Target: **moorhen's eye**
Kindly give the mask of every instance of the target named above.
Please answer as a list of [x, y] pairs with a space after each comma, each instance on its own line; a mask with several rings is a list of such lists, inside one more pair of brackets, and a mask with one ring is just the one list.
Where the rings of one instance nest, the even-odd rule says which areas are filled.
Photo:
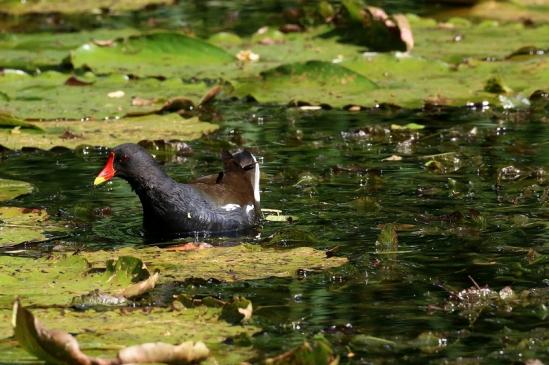
[[128, 156], [124, 154], [125, 155], [120, 156], [120, 160], [119, 161], [123, 163], [127, 162], [129, 160], [129, 156]]

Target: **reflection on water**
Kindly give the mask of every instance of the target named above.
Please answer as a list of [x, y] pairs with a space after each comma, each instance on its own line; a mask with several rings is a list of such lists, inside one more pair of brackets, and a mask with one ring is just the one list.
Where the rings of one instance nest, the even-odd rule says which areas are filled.
[[[426, 331], [441, 333], [452, 345], [437, 352], [413, 352], [417, 363], [445, 358], [488, 356], [495, 361], [518, 358], [514, 350], [499, 355], [505, 331], [523, 331], [527, 337], [530, 330], [548, 325], [535, 309], [519, 309], [511, 313], [486, 312], [473, 325], [458, 314], [439, 310], [451, 292], [472, 286], [469, 276], [479, 283], [499, 290], [509, 284], [516, 290], [548, 287], [546, 265], [529, 265], [528, 254], [548, 254], [547, 207], [549, 197], [546, 170], [549, 150], [547, 125], [523, 113], [504, 114], [496, 112], [455, 109], [436, 111], [322, 111], [308, 112], [282, 107], [264, 107], [239, 102], [214, 105], [224, 117], [221, 132], [190, 144], [195, 154], [182, 161], [165, 161], [167, 172], [181, 182], [216, 172], [222, 167], [218, 155], [222, 148], [248, 147], [262, 159], [262, 207], [277, 209], [299, 218], [293, 224], [265, 222], [260, 237], [222, 238], [198, 237], [194, 239], [215, 244], [234, 244], [239, 240], [281, 248], [308, 245], [350, 258], [351, 264], [327, 273], [301, 273], [296, 279], [268, 279], [235, 284], [183, 285], [172, 290], [226, 296], [241, 294], [252, 300], [257, 308], [257, 319], [266, 330], [254, 344], [268, 353], [277, 352], [321, 330], [345, 353], [349, 338], [359, 333], [407, 343]], [[10, 153], [4, 156], [0, 176], [34, 182], [36, 192], [10, 202], [15, 205], [44, 207], [57, 219], [71, 222], [71, 236], [48, 243], [45, 248], [58, 244], [87, 249], [143, 244], [140, 201], [125, 182], [118, 179], [97, 190], [91, 184], [105, 157], [105, 151], [90, 150], [83, 152], [46, 152]], [[381, 223], [398, 222], [398, 251], [386, 252], [376, 242]], [[357, 352], [356, 359], [396, 363], [403, 354], [399, 350], [378, 348], [366, 353]], [[427, 127], [413, 132], [396, 129], [391, 124], [403, 125], [412, 121]], [[394, 154], [401, 159], [385, 160]]]

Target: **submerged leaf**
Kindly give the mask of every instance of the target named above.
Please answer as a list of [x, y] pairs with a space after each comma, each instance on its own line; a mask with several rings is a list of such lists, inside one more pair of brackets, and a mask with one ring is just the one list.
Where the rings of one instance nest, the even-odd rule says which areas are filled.
[[252, 302], [242, 297], [234, 297], [232, 300], [224, 304], [220, 317], [220, 319], [225, 320], [230, 323], [237, 324], [249, 321], [252, 317], [253, 309]]
[[382, 226], [381, 231], [378, 236], [376, 243], [377, 245], [381, 246], [381, 250], [384, 251], [392, 250], [396, 250], [398, 246], [398, 238], [396, 229], [394, 224], [390, 223]]
[[302, 345], [284, 353], [266, 360], [266, 364], [273, 365], [284, 365], [288, 364], [293, 365], [337, 365], [339, 362], [339, 357], [335, 355], [330, 343], [323, 335], [318, 335], [309, 341], [305, 341]]

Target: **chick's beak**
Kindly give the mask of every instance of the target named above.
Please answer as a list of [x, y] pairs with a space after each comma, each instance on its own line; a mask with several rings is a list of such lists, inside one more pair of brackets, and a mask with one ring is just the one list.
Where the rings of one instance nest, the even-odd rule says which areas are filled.
[[114, 168], [114, 156], [115, 158], [114, 152], [111, 152], [104, 167], [100, 173], [97, 176], [94, 181], [94, 186], [100, 185], [101, 184], [112, 179], [115, 175], [116, 172]]

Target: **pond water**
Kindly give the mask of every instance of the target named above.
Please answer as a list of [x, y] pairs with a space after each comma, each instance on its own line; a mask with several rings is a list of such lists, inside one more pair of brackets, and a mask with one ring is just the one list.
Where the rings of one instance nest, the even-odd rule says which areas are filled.
[[[265, 330], [254, 337], [254, 346], [267, 356], [278, 353], [319, 332], [324, 332], [346, 362], [359, 363], [438, 363], [513, 362], [526, 358], [547, 356], [547, 308], [543, 303], [517, 304], [507, 311], [492, 305], [472, 317], [459, 310], [448, 311], [450, 293], [471, 287], [474, 282], [498, 290], [510, 285], [516, 293], [534, 288], [548, 291], [547, 264], [538, 258], [549, 253], [547, 224], [548, 205], [547, 166], [549, 128], [541, 113], [495, 111], [485, 109], [391, 110], [381, 108], [357, 112], [334, 110], [305, 111], [295, 108], [259, 105], [237, 101], [213, 104], [217, 114], [223, 116], [221, 131], [190, 144], [195, 153], [188, 158], [161, 157], [169, 174], [182, 181], [219, 171], [219, 151], [231, 142], [249, 148], [260, 158], [262, 171], [261, 187], [263, 208], [279, 209], [296, 218], [292, 223], [265, 222], [259, 237], [219, 238], [197, 237], [201, 241], [224, 245], [246, 242], [279, 248], [310, 246], [349, 258], [350, 264], [326, 273], [304, 272], [293, 279], [268, 279], [235, 284], [189, 283], [168, 289], [171, 293], [211, 294], [222, 297], [238, 294], [251, 299], [257, 308], [255, 318]], [[104, 149], [71, 152], [28, 152], [4, 154], [0, 176], [33, 182], [36, 192], [14, 200], [12, 204], [47, 208], [51, 215], [74, 223], [67, 236], [51, 240], [32, 250], [48, 251], [60, 244], [84, 250], [141, 244], [141, 209], [138, 199], [125, 182], [118, 180], [95, 190], [91, 183], [106, 158]], [[398, 244], [389, 248], [377, 242], [381, 224], [397, 223]], [[373, 342], [366, 346], [355, 345], [361, 333], [396, 342], [396, 346]], [[424, 124], [424, 130], [400, 130], [391, 125]], [[394, 154], [402, 160], [387, 161]]]
[[[294, 218], [289, 222], [264, 222], [258, 236], [228, 237], [192, 237], [170, 243], [180, 243], [194, 240], [220, 246], [247, 243], [280, 249], [307, 246], [349, 259], [349, 264], [327, 271], [300, 271], [295, 278], [273, 278], [233, 283], [191, 281], [156, 289], [153, 300], [162, 305], [175, 293], [226, 298], [239, 294], [254, 302], [254, 320], [263, 330], [251, 339], [259, 359], [285, 351], [322, 332], [340, 356], [340, 363], [367, 364], [477, 364], [524, 363], [529, 359], [549, 360], [549, 264], [549, 132], [547, 97], [539, 105], [511, 111], [481, 105], [459, 108], [430, 107], [412, 110], [385, 105], [360, 111], [314, 110], [236, 100], [214, 101], [208, 114], [221, 129], [189, 144], [195, 153], [185, 158], [163, 153], [156, 156], [171, 176], [182, 182], [221, 170], [220, 150], [248, 148], [261, 160], [261, 208], [277, 209]], [[143, 247], [141, 205], [127, 183], [118, 179], [96, 189], [91, 184], [105, 162], [107, 149], [2, 152], [0, 177], [32, 182], [35, 192], [9, 201], [8, 205], [45, 208], [54, 219], [69, 224], [69, 230], [37, 245], [28, 245], [23, 255], [38, 256], [59, 250], [95, 250], [126, 246]], [[244, 2], [189, 1], [170, 7], [150, 7], [144, 11], [89, 17], [68, 15], [55, 22], [56, 16], [5, 17], [4, 30], [34, 32], [133, 26], [140, 29], [191, 29], [201, 37], [226, 29], [246, 36], [265, 24], [283, 24], [281, 12], [295, 1]], [[434, 10], [432, 3], [389, 0], [372, 2], [391, 10], [430, 15]], [[508, 302], [474, 298], [480, 286], [499, 291], [509, 285], [518, 297]], [[394, 233], [398, 239], [387, 242], [382, 232]]]

